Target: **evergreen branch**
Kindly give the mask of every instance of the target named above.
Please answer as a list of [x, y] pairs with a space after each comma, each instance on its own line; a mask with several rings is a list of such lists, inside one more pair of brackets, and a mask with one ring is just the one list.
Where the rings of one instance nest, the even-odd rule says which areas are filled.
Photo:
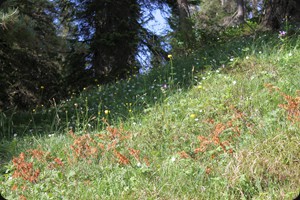
[[18, 9], [16, 9], [8, 13], [2, 13], [2, 16], [0, 20], [1, 20], [0, 25], [2, 28], [3, 29], [8, 29], [7, 27], [7, 23], [8, 23], [12, 22], [16, 20], [16, 17], [19, 12]]

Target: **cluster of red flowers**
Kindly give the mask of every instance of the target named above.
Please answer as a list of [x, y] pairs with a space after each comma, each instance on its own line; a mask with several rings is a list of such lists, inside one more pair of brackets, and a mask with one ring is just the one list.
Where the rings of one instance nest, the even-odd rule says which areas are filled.
[[35, 183], [37, 180], [40, 173], [40, 170], [38, 169], [34, 169], [33, 164], [33, 162], [26, 162], [25, 157], [26, 157], [25, 153], [22, 152], [18, 157], [13, 158], [13, 163], [15, 170], [13, 174], [13, 178], [21, 178], [25, 180], [27, 180], [33, 183]]
[[285, 98], [286, 102], [286, 104], [279, 104], [279, 107], [285, 109], [288, 114], [288, 120], [292, 121], [294, 123], [298, 121], [299, 123], [300, 119], [300, 96], [294, 97], [284, 94], [281, 95]]
[[300, 91], [296, 91], [296, 95], [295, 97], [288, 95], [283, 92], [281, 92], [280, 88], [269, 83], [264, 86], [271, 92], [275, 91], [280, 92], [280, 95], [285, 98], [286, 103], [284, 104], [279, 104], [278, 106], [286, 111], [288, 115], [287, 118], [294, 123], [300, 121]]
[[69, 131], [70, 136], [71, 135], [74, 140], [73, 145], [70, 145], [70, 147], [73, 151], [76, 158], [82, 158], [86, 159], [91, 158], [89, 157], [95, 158], [98, 154], [97, 142], [90, 136], [92, 135], [86, 134], [81, 136], [77, 136], [72, 132], [74, 131]]
[[[222, 152], [214, 151], [216, 152], [210, 156], [213, 160], [218, 154], [222, 153], [226, 153], [233, 154], [233, 147], [235, 142], [235, 138], [239, 137], [241, 133], [241, 126], [246, 126], [251, 131], [252, 124], [247, 122], [246, 119], [245, 114], [233, 106], [230, 106], [230, 110], [234, 112], [232, 119], [225, 123], [217, 123], [212, 119], [208, 119], [203, 122], [213, 125], [212, 133], [207, 136], [199, 135], [198, 138], [200, 145], [199, 147], [194, 149], [193, 156], [189, 154], [184, 151], [178, 153], [181, 158], [185, 159], [190, 158], [197, 158], [194, 156], [200, 153], [204, 153], [211, 149], [212, 146], [216, 150], [219, 146], [223, 150]], [[209, 167], [205, 169], [206, 174], [210, 174], [213, 170]]]
[[[39, 176], [42, 169], [43, 171], [44, 166], [48, 166], [49, 169], [53, 169], [56, 168], [61, 167], [64, 165], [61, 159], [54, 157], [51, 156], [49, 152], [45, 152], [41, 150], [37, 149], [29, 149], [26, 153], [22, 152], [18, 157], [14, 157], [12, 161], [13, 162], [14, 172], [12, 176], [14, 178], [20, 178], [26, 181], [28, 181], [32, 183], [37, 183], [39, 180]], [[23, 191], [27, 189], [27, 185], [20, 184], [18, 185], [14, 184], [11, 189], [15, 191], [19, 189], [23, 190]], [[21, 195], [19, 199], [26, 199], [26, 197]], [[31, 162], [28, 161], [30, 160]]]
[[[216, 146], [220, 146], [224, 152], [225, 153], [233, 153], [233, 149], [231, 147], [233, 142], [233, 138], [236, 137], [240, 136], [241, 131], [240, 133], [239, 123], [234, 123], [239, 121], [245, 118], [243, 113], [232, 106], [229, 108], [234, 111], [234, 116], [231, 120], [226, 123], [217, 123], [209, 136], [201, 136], [203, 135], [198, 136], [198, 139], [200, 143], [200, 147], [196, 148], [194, 151], [196, 154], [200, 152], [205, 152], [210, 145], [212, 144]], [[229, 138], [229, 140], [222, 140], [220, 136], [225, 130], [227, 130], [234, 133]], [[208, 120], [208, 123], [213, 124], [215, 124], [214, 120]], [[246, 125], [250, 127], [250, 124]]]
[[116, 150], [114, 150], [114, 153], [116, 157], [117, 158], [119, 163], [125, 165], [126, 165], [130, 164], [130, 160], [125, 156]]
[[[108, 156], [108, 159], [117, 160], [118, 163], [122, 165], [127, 165], [132, 163], [130, 157], [137, 161], [136, 162], [140, 163], [141, 161], [140, 155], [140, 151], [132, 148], [126, 147], [126, 143], [125, 141], [132, 137], [129, 132], [124, 131], [122, 127], [118, 128], [113, 127], [104, 121], [107, 124], [106, 133], [100, 134], [92, 134], [94, 135], [87, 134], [80, 136], [76, 136], [71, 130], [69, 133], [74, 140], [72, 145], [70, 145], [72, 152], [73, 158], [77, 159], [83, 159], [88, 160], [88, 163], [92, 162], [96, 158], [100, 157]], [[148, 166], [149, 164], [148, 159], [144, 157], [143, 160]], [[122, 149], [124, 151], [121, 153]]]

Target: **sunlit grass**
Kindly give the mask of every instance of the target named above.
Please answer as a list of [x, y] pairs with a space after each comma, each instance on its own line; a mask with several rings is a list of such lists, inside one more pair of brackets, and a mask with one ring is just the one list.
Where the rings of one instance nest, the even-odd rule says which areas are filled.
[[[147, 74], [120, 81], [109, 85], [88, 89], [48, 110], [37, 107], [32, 114], [27, 128], [12, 130], [12, 121], [8, 121], [2, 129], [3, 133], [16, 135], [0, 142], [0, 155], [7, 161], [2, 167], [0, 190], [3, 195], [9, 199], [17, 199], [23, 197], [30, 199], [259, 199], [291, 199], [299, 193], [300, 176], [299, 91], [300, 69], [299, 37], [295, 36], [283, 42], [275, 35], [262, 35], [254, 40], [250, 37], [239, 38], [215, 47], [202, 49], [187, 57], [172, 56], [172, 62], [153, 70]], [[3, 116], [2, 123], [8, 116]]]

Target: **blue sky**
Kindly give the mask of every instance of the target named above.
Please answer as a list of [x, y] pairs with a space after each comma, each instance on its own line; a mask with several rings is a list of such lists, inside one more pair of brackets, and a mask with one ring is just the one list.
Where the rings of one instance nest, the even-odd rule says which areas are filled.
[[149, 22], [146, 26], [146, 27], [155, 32], [159, 34], [160, 35], [162, 35], [165, 31], [170, 29], [168, 22], [165, 20], [166, 14], [161, 11], [160, 9], [157, 9], [152, 12], [152, 13], [154, 17], [154, 20], [149, 21]]
[[[154, 17], [154, 19], [145, 24], [144, 27], [161, 36], [163, 36], [167, 33], [166, 32], [170, 30], [170, 27], [166, 19], [165, 19], [167, 16], [169, 12], [169, 8], [165, 6], [164, 7], [165, 11], [162, 12], [160, 9], [156, 9], [151, 12], [151, 13]], [[151, 68], [150, 63], [151, 55], [150, 57], [150, 52], [146, 54], [141, 52], [140, 52], [138, 56], [138, 59], [142, 64], [145, 69], [141, 70], [141, 73], [146, 72], [144, 71], [150, 68]], [[148, 14], [146, 11], [146, 15]]]

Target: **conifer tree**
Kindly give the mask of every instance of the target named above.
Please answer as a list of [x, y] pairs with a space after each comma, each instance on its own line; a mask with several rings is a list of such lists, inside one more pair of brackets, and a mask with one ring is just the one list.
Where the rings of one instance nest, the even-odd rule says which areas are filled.
[[57, 89], [60, 82], [59, 52], [62, 47], [60, 39], [56, 34], [56, 29], [53, 22], [55, 17], [53, 4], [46, 0], [20, 0], [10, 1], [1, 1], [0, 8], [1, 12], [5, 13], [1, 21], [0, 42], [0, 85], [1, 107], [7, 107], [16, 106], [21, 109], [32, 107], [45, 102], [52, 97], [59, 97], [59, 93]]

